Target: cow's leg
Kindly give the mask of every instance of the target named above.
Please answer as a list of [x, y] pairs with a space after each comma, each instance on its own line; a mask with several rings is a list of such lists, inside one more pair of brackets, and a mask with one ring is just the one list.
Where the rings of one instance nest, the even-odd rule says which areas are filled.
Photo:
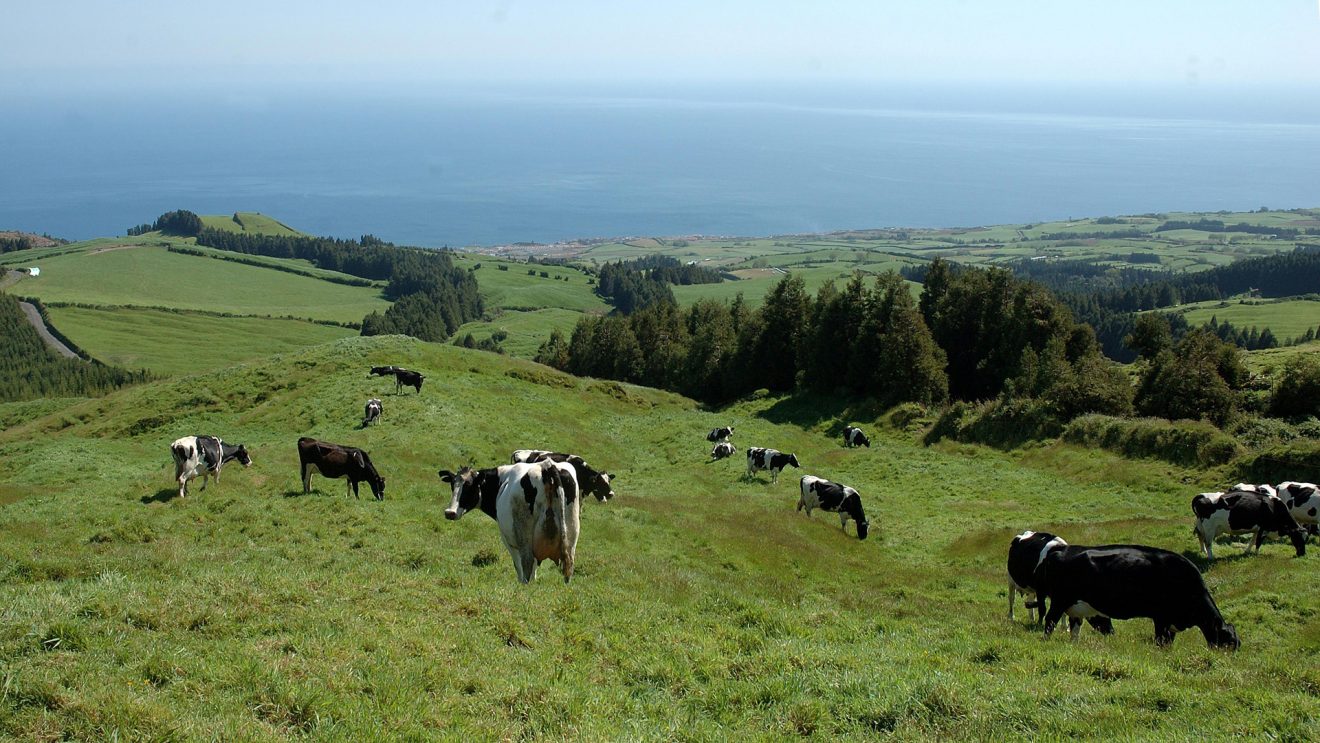
[[203, 484], [200, 490], [205, 491], [209, 482], [210, 475], [209, 471], [204, 471], [202, 475], [203, 480]]
[[1064, 614], [1066, 607], [1074, 603], [1064, 598], [1054, 597], [1052, 605], [1045, 618], [1044, 627], [1044, 637], [1049, 638], [1056, 626], [1059, 620]]
[[[806, 502], [804, 496], [800, 496], [797, 506], [796, 511], [801, 512], [806, 506]], [[810, 516], [810, 510], [808, 510], [808, 516]]]
[[1170, 624], [1155, 621], [1155, 641], [1157, 645], [1162, 647], [1170, 645], [1176, 636], [1177, 630]]
[[1253, 529], [1253, 536], [1249, 539], [1246, 551], [1248, 553], [1252, 552], [1253, 548], [1258, 554], [1260, 545], [1263, 542], [1264, 534], [1263, 530], [1258, 526]]
[[359, 484], [358, 481], [348, 477], [348, 491], [352, 491], [351, 492], [355, 499], [360, 499], [358, 487]]
[[1076, 642], [1079, 638], [1082, 621], [1080, 618], [1069, 616], [1069, 632], [1071, 641]]
[[529, 545], [525, 549], [521, 556], [522, 564], [522, 577], [521, 579], [523, 583], [529, 583], [535, 579], [538, 563]]
[[1016, 583], [1010, 578], [1007, 592], [1008, 596], [1008, 617], [1010, 621], [1014, 620], [1014, 611], [1016, 587]]
[[303, 493], [306, 494], [310, 493], [311, 471], [306, 462], [301, 463], [301, 477], [303, 485]]
[[1109, 635], [1113, 634], [1113, 626], [1112, 621], [1109, 617], [1103, 616], [1094, 616], [1087, 619], [1087, 623], [1091, 625], [1097, 632], [1103, 635]]
[[841, 529], [846, 533], [846, 526], [848, 519], [848, 515], [845, 513], [840, 513]]

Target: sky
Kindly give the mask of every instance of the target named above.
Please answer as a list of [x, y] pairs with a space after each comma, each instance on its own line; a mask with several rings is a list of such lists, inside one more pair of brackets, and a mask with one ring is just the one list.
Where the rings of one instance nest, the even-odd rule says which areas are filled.
[[1320, 4], [1315, 0], [954, 0], [829, 0], [792, 2], [772, 0], [520, 0], [226, 0], [222, 2], [67, 0], [6, 3], [0, 49], [0, 89], [16, 92], [112, 91], [189, 83], [218, 86], [259, 82], [290, 85], [401, 84], [424, 82], [598, 83], [645, 81], [670, 84], [751, 81], [809, 83], [1031, 83], [1096, 85], [1320, 87]]

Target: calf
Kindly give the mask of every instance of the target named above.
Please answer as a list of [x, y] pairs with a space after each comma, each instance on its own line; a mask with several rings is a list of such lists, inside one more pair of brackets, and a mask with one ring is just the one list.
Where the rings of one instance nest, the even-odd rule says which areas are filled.
[[1254, 548], [1257, 552], [1267, 533], [1273, 532], [1290, 537], [1299, 557], [1305, 554], [1305, 535], [1292, 516], [1287, 505], [1280, 498], [1251, 491], [1234, 491], [1227, 493], [1202, 493], [1193, 498], [1191, 506], [1196, 519], [1194, 531], [1208, 559], [1213, 559], [1212, 542], [1221, 534], [1254, 533], [1254, 539], [1247, 545], [1247, 553]]
[[732, 456], [736, 452], [736, 448], [729, 442], [723, 441], [714, 445], [711, 451], [712, 460], [716, 460]]
[[727, 441], [734, 431], [732, 426], [713, 429], [706, 437], [708, 442], [720, 442]]
[[[1068, 546], [1065, 540], [1050, 533], [1027, 531], [1014, 537], [1009, 547], [1007, 565], [1009, 581], [1008, 596], [1009, 607], [1008, 615], [1010, 620], [1014, 619], [1015, 592], [1023, 594], [1030, 619], [1033, 609], [1038, 620], [1043, 620], [1046, 612], [1046, 602], [1037, 589], [1036, 572], [1050, 551]], [[1097, 615], [1084, 618], [1101, 634], [1111, 634], [1113, 630], [1111, 619]], [[1069, 614], [1070, 634], [1077, 635], [1083, 617]]]
[[[612, 485], [617, 476], [603, 471], [598, 471], [588, 465], [584, 459], [578, 455], [536, 450], [519, 450], [514, 453], [515, 462], [535, 463], [548, 460], [560, 463], [566, 463], [573, 467], [577, 483], [580, 488], [596, 497], [598, 501], [604, 502], [614, 497]], [[521, 452], [528, 452], [524, 459], [518, 460], [516, 456]]]
[[175, 466], [175, 480], [180, 484], [179, 497], [186, 497], [188, 481], [198, 476], [202, 476], [204, 481], [201, 490], [205, 490], [209, 482], [209, 478], [214, 477], [219, 482], [221, 469], [224, 463], [237, 459], [245, 468], [251, 466], [252, 461], [245, 447], [241, 444], [234, 446], [224, 443], [219, 437], [198, 435], [182, 437], [171, 444], [171, 453]]
[[298, 438], [300, 470], [304, 493], [311, 493], [310, 485], [313, 467], [325, 477], [333, 479], [347, 477], [347, 491], [359, 498], [358, 483], [364, 480], [368, 482], [376, 499], [383, 500], [386, 481], [377, 471], [366, 452], [357, 448], [329, 443], [306, 437]]
[[1315, 484], [1286, 481], [1279, 484], [1277, 489], [1279, 497], [1284, 501], [1295, 521], [1313, 535], [1320, 533], [1318, 526], [1320, 522], [1320, 492]]
[[851, 487], [831, 482], [815, 476], [807, 475], [800, 479], [801, 495], [796, 509], [800, 512], [805, 508], [809, 518], [814, 508], [839, 514], [842, 528], [846, 535], [846, 523], [850, 518], [855, 522], [859, 540], [866, 540], [869, 527], [858, 492]]
[[[1170, 644], [1178, 632], [1195, 626], [1200, 629], [1210, 647], [1236, 650], [1240, 643], [1233, 625], [1225, 623], [1195, 566], [1186, 558], [1170, 551], [1138, 545], [1107, 545], [1092, 547], [1064, 546], [1048, 551], [1034, 575], [1037, 591], [1049, 601], [1049, 609], [1045, 617], [1044, 636], [1048, 638], [1065, 612], [1074, 617], [1101, 616], [1114, 619], [1145, 617], [1153, 619], [1156, 643], [1162, 646]], [[1070, 623], [1070, 634], [1076, 640], [1078, 625]]]
[[456, 520], [469, 510], [479, 509], [496, 520], [502, 540], [513, 560], [518, 580], [525, 584], [535, 578], [537, 568], [543, 560], [550, 559], [559, 565], [566, 584], [570, 581], [574, 570], [575, 552], [580, 526], [580, 500], [573, 468], [568, 464], [547, 460], [537, 463], [521, 463], [480, 470], [463, 467], [456, 473], [445, 470], [438, 472], [440, 479], [451, 486], [451, 504], [445, 511], [445, 519]]
[[364, 416], [361, 427], [365, 428], [370, 424], [379, 420], [383, 411], [381, 399], [373, 398], [368, 400], [365, 407]]
[[755, 472], [761, 470], [770, 470], [772, 477], [772, 482], [776, 484], [778, 475], [785, 466], [792, 466], [797, 469], [800, 465], [794, 454], [785, 454], [773, 449], [754, 447], [747, 450], [747, 478], [753, 477]]
[[870, 444], [869, 440], [863, 432], [858, 427], [849, 426], [845, 428], [843, 436], [846, 447], [866, 446], [868, 449]]

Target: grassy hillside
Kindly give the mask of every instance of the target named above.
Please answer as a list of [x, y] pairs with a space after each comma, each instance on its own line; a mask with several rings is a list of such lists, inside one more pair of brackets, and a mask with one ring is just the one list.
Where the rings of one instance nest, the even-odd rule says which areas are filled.
[[49, 302], [68, 302], [101, 305], [135, 305], [260, 315], [289, 316], [344, 322], [359, 322], [367, 313], [388, 307], [378, 288], [346, 286], [316, 279], [236, 263], [169, 252], [162, 246], [125, 241], [122, 245], [102, 246], [41, 260], [42, 276], [22, 282], [19, 292]]
[[190, 373], [223, 367], [358, 334], [357, 330], [288, 319], [244, 317], [219, 317], [205, 314], [122, 308], [95, 309], [76, 307], [53, 307], [48, 310], [52, 323], [98, 360], [127, 368], [146, 368], [163, 375]]
[[[920, 447], [910, 434], [878, 431], [871, 449], [844, 450], [836, 439], [845, 421], [875, 427], [872, 414], [825, 400], [760, 398], [712, 414], [675, 395], [566, 377], [525, 362], [396, 338], [351, 338], [182, 382], [159, 382], [55, 410], [0, 410], [18, 422], [0, 435], [0, 732], [17, 739], [202, 738], [273, 740], [304, 733], [315, 739], [428, 738], [676, 739], [894, 736], [905, 739], [1309, 737], [1320, 719], [1320, 671], [1308, 659], [1320, 646], [1320, 557], [1296, 558], [1276, 540], [1248, 559], [1226, 546], [1205, 579], [1244, 642], [1236, 656], [1208, 650], [1195, 630], [1158, 650], [1148, 621], [1119, 622], [1115, 636], [1041, 642], [1035, 629], [1005, 619], [1003, 552], [1012, 533], [1047, 528], [1077, 543], [1144, 541], [1194, 555], [1187, 502], [1227, 474], [1186, 472], [1065, 447], [1036, 448], [1013, 456], [968, 446]], [[518, 586], [493, 522], [478, 512], [447, 523], [437, 468], [505, 462], [511, 449], [530, 446], [572, 450], [619, 474], [614, 502], [584, 504], [577, 577], [566, 587], [549, 570], [530, 586]], [[304, 434], [367, 447], [388, 481], [385, 502], [345, 499], [343, 483], [317, 479], [311, 496], [300, 494], [294, 440]], [[223, 483], [173, 499], [167, 445], [176, 436], [207, 431], [250, 446], [253, 468], [226, 467]], [[867, 542], [840, 533], [836, 518], [795, 513], [796, 477], [805, 471], [852, 484], [862, 491], [873, 525]], [[741, 457], [709, 464], [704, 432], [726, 422], [737, 426], [736, 443], [793, 450], [805, 466], [771, 485], [765, 475], [743, 481]], [[429, 374], [423, 394], [398, 396], [366, 367], [397, 363]], [[373, 394], [386, 400], [382, 425], [357, 431], [362, 402]]]
[[1190, 325], [1197, 326], [1207, 323], [1214, 317], [1219, 322], [1229, 322], [1239, 328], [1268, 327], [1281, 340], [1300, 336], [1310, 329], [1315, 330], [1320, 324], [1320, 300], [1308, 299], [1282, 300], [1237, 299], [1239, 300], [1210, 301], [1179, 307], [1176, 311], [1183, 314]]

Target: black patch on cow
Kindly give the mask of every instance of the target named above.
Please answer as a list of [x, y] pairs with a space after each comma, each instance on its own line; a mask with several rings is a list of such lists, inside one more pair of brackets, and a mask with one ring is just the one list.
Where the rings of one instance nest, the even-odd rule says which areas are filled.
[[537, 494], [536, 489], [531, 480], [530, 474], [526, 474], [518, 481], [524, 492], [524, 496], [530, 511], [534, 513], [534, 506]]
[[201, 460], [207, 470], [215, 471], [222, 461], [223, 455], [221, 447], [221, 440], [213, 436], [205, 436], [199, 435], [194, 438], [196, 438]]

